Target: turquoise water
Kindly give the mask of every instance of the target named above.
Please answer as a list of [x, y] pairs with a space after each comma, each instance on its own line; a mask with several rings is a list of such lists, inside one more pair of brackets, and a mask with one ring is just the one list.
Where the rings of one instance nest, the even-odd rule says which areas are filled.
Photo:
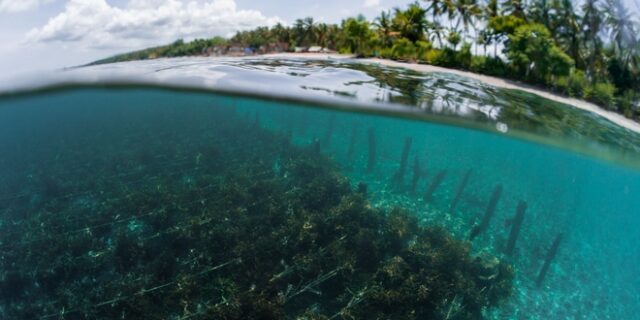
[[[113, 88], [71, 87], [67, 89], [2, 98], [0, 106], [0, 319], [91, 319], [128, 318], [198, 319], [339, 318], [542, 319], [634, 319], [640, 312], [640, 217], [640, 173], [628, 154], [639, 146], [632, 143], [624, 148], [608, 145], [579, 153], [555, 146], [498, 133], [425, 120], [421, 117], [376, 115], [360, 108], [338, 111], [307, 103], [145, 87]], [[509, 236], [517, 223], [513, 220], [520, 202], [526, 203], [522, 222], [509, 254]], [[488, 204], [497, 185], [502, 191], [493, 213], [485, 219]], [[558, 235], [562, 235], [554, 256], [548, 254]], [[608, 161], [620, 149], [622, 162]], [[404, 221], [416, 220], [422, 231]], [[539, 277], [546, 259], [549, 271]], [[592, 156], [601, 148], [607, 156]], [[474, 227], [478, 235], [470, 240]]]

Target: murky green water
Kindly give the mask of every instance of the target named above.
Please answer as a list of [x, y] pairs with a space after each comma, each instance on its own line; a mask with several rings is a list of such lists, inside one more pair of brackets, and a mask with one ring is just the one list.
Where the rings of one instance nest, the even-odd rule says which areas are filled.
[[[640, 311], [640, 230], [640, 174], [635, 156], [638, 136], [577, 110], [535, 109], [550, 102], [515, 93], [494, 93], [506, 101], [493, 121], [488, 115], [479, 125], [459, 126], [441, 113], [403, 113], [400, 118], [359, 108], [345, 111], [346, 102], [308, 103], [146, 87], [111, 88], [83, 86], [2, 98], [0, 109], [0, 319], [111, 319], [115, 318], [210, 319], [270, 319], [274, 318], [343, 319], [387, 318], [392, 319], [633, 319]], [[391, 82], [410, 81], [414, 74], [394, 74], [373, 76], [388, 100], [401, 99], [418, 106], [442, 100], [442, 86], [450, 88], [451, 106], [470, 106], [464, 99], [466, 90], [454, 81], [427, 86], [425, 77], [416, 90]], [[495, 121], [528, 134], [505, 134], [493, 129]], [[526, 132], [533, 119], [547, 119]], [[558, 143], [542, 144], [555, 132]], [[476, 120], [490, 113], [472, 111]], [[535, 140], [516, 139], [536, 133]], [[569, 141], [580, 147], [562, 149]], [[299, 67], [314, 75], [313, 66]]]

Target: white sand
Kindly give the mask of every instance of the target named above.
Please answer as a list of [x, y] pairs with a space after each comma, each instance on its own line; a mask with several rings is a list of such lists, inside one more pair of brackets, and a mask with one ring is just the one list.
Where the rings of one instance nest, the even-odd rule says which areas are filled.
[[[366, 63], [370, 63], [388, 66], [405, 68], [421, 72], [438, 72], [454, 74], [477, 80], [496, 87], [510, 89], [515, 89], [531, 93], [542, 97], [551, 100], [570, 105], [596, 114], [610, 121], [635, 132], [640, 133], [640, 124], [617, 113], [603, 109], [595, 104], [582, 100], [563, 96], [522, 83], [460, 70], [446, 68], [430, 65], [400, 62], [383, 59], [370, 58], [358, 60]], [[278, 54], [265, 55], [268, 57], [290, 57], [337, 60], [353, 58], [353, 56], [347, 55], [319, 53], [284, 53]]]

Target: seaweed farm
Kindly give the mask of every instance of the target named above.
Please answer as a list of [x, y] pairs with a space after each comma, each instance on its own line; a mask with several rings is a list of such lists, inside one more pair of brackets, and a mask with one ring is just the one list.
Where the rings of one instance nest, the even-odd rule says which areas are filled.
[[635, 168], [527, 140], [415, 118], [383, 116], [360, 109], [338, 111], [307, 103], [226, 94], [149, 87], [111, 87], [106, 85], [69, 87], [0, 98], [0, 319], [632, 319], [640, 313], [640, 216], [640, 172]]

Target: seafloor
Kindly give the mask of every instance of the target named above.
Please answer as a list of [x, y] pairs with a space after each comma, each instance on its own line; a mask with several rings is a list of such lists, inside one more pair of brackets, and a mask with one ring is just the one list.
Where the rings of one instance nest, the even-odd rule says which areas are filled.
[[0, 318], [7, 319], [603, 319], [628, 319], [639, 311], [637, 233], [632, 212], [639, 200], [627, 195], [640, 189], [637, 173], [555, 149], [480, 132], [434, 124], [307, 108], [249, 99], [146, 89], [111, 90], [83, 89], [0, 101], [0, 273]]

